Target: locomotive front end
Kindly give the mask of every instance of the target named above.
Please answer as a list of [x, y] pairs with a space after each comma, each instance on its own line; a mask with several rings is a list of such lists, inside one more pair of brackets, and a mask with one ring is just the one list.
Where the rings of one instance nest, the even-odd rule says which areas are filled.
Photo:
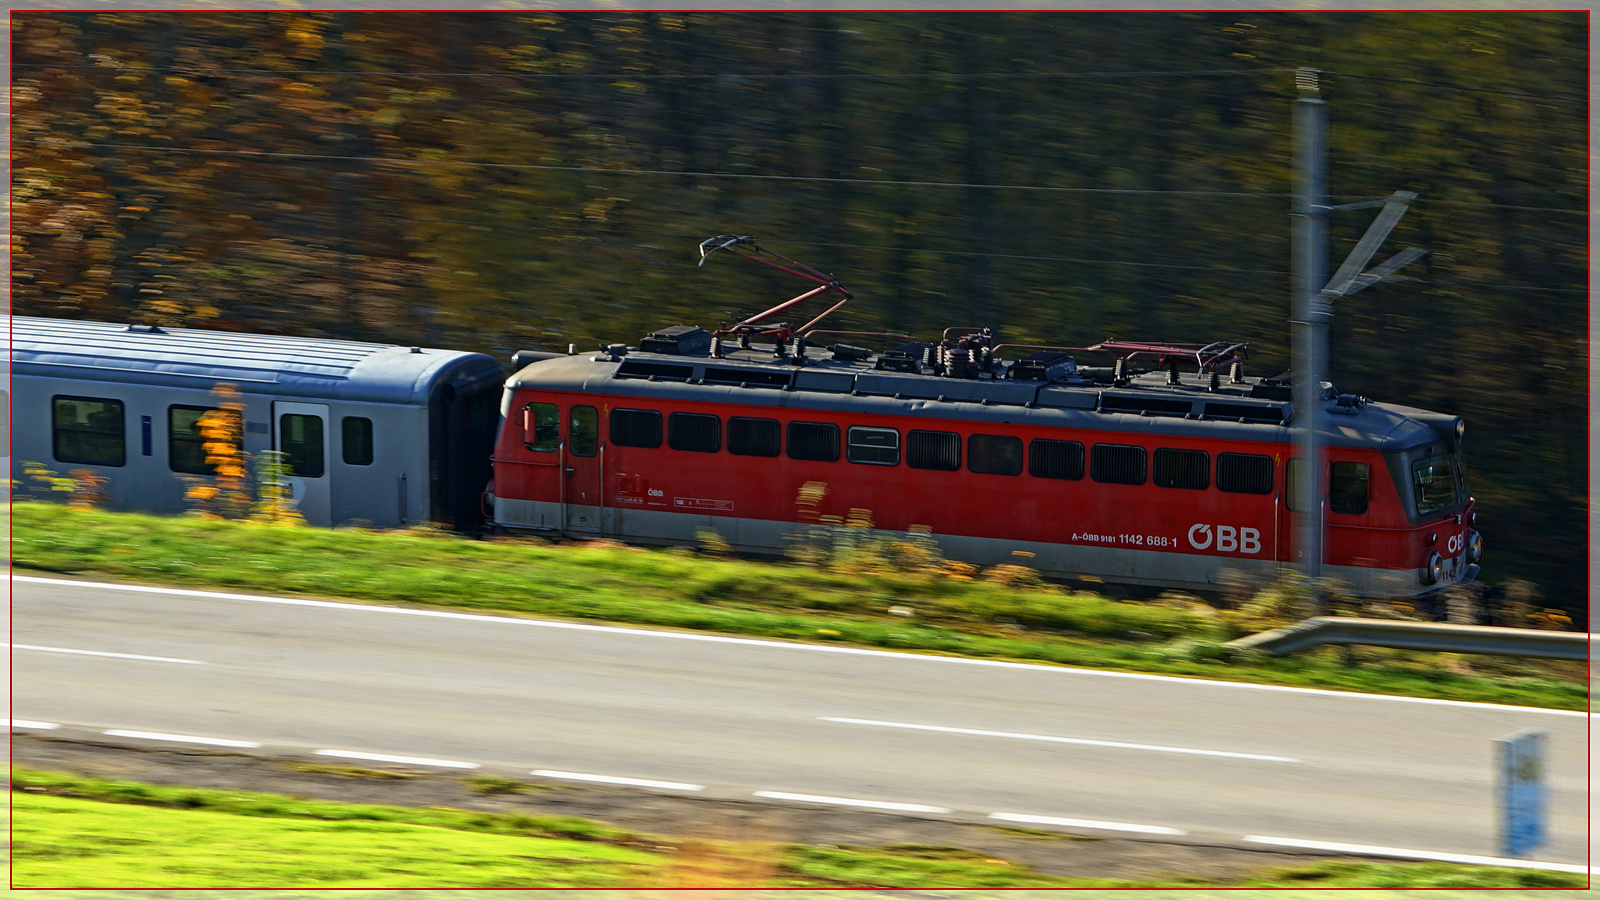
[[1465, 424], [1462, 418], [1414, 411], [1409, 416], [1431, 430], [1433, 440], [1392, 456], [1391, 464], [1420, 545], [1416, 553], [1418, 590], [1427, 595], [1449, 587], [1475, 580], [1484, 554], [1484, 539], [1477, 527], [1476, 498], [1472, 496], [1464, 455]]

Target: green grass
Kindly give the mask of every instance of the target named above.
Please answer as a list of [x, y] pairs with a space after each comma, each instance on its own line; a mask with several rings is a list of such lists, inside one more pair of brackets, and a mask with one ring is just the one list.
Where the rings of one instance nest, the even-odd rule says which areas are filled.
[[[505, 613], [585, 619], [976, 657], [1022, 660], [1107, 669], [1569, 709], [1586, 709], [1587, 685], [1582, 666], [1496, 660], [1493, 673], [1466, 670], [1459, 659], [1447, 665], [1439, 654], [1357, 650], [1361, 665], [1347, 667], [1339, 650], [1330, 648], [1284, 658], [1218, 653], [1221, 623], [1199, 608], [1112, 599], [1051, 586], [1010, 585], [949, 575], [935, 569], [843, 571], [785, 563], [716, 558], [681, 550], [649, 550], [606, 544], [553, 544], [524, 540], [476, 540], [429, 531], [377, 532], [299, 528], [70, 509], [58, 504], [26, 502], [13, 506], [16, 568], [150, 583], [299, 594]], [[913, 615], [891, 615], [891, 606]]]
[[963, 848], [902, 845], [874, 848], [816, 847], [754, 841], [664, 840], [573, 818], [333, 803], [263, 793], [151, 785], [18, 769], [13, 772], [13, 887], [21, 889], [310, 889], [661, 888], [1086, 888], [1237, 887], [1260, 888], [1580, 888], [1582, 875], [1440, 864], [1337, 861], [1270, 869], [1228, 881], [1181, 879], [1139, 881], [1056, 877]]

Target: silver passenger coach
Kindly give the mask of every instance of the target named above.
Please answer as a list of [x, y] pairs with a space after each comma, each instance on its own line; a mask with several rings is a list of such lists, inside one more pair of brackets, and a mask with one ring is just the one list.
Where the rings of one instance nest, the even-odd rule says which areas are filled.
[[217, 385], [233, 385], [244, 405], [243, 450], [253, 456], [268, 449], [284, 452], [294, 502], [310, 524], [361, 524], [387, 528], [429, 521], [464, 529], [482, 523], [481, 495], [488, 480], [503, 374], [494, 358], [476, 353], [339, 341], [80, 321], [11, 317], [12, 478], [22, 481], [22, 464], [39, 462], [61, 474], [84, 468], [105, 477], [109, 508], [165, 513], [186, 511], [186, 478], [211, 475], [197, 421], [220, 402]]

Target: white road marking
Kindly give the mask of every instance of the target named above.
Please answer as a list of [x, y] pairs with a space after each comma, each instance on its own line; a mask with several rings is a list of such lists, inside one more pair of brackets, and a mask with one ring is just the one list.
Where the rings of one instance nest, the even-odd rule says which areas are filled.
[[1034, 824], [1043, 824], [1137, 833], [1165, 835], [1182, 835], [1188, 833], [1182, 830], [1166, 827], [1036, 815], [1009, 813], [992, 813], [988, 818], [1003, 821]]
[[12, 644], [12, 649], [19, 650], [59, 653], [158, 662], [202, 665], [206, 663], [196, 660], [96, 651], [17, 644]]
[[548, 770], [536, 770], [529, 773], [535, 776], [551, 778], [644, 787], [691, 791], [700, 791], [705, 789], [702, 785], [654, 780]]
[[59, 728], [60, 724], [26, 720], [10, 719], [10, 728], [21, 728], [41, 730], [51, 730]]
[[1586, 717], [1588, 712], [1476, 702], [1365, 693], [1137, 673], [1109, 671], [1027, 663], [922, 654], [684, 632], [586, 624], [514, 617], [403, 608], [345, 602], [323, 601], [109, 583], [79, 581], [12, 575], [12, 581], [204, 598], [451, 619], [614, 634], [789, 649], [794, 650], [965, 665], [1018, 669], [1076, 675], [1336, 697], [1354, 701], [1373, 700], [1553, 715]]
[[1277, 762], [1300, 763], [1304, 760], [1287, 757], [1227, 751], [1218, 751], [1145, 744], [994, 731], [944, 726], [925, 725], [838, 717], [818, 717], [823, 721], [862, 725], [970, 735], [1051, 742], [1118, 749], [1127, 749]]
[[763, 798], [847, 806], [896, 811], [942, 813], [950, 813], [950, 809], [916, 804], [899, 803], [770, 791], [755, 791], [752, 795]]
[[188, 743], [245, 748], [258, 748], [263, 746], [257, 742], [183, 735], [126, 730], [106, 730], [101, 733], [110, 736]]
[[447, 760], [337, 750], [322, 749], [314, 751], [316, 755], [372, 761], [400, 763], [466, 769], [475, 769], [481, 767], [476, 763]]
[[1548, 870], [1584, 874], [1589, 873], [1589, 867], [1579, 864], [1567, 864], [1524, 859], [1494, 857], [1434, 851], [1415, 850], [1334, 842], [1250, 835], [1245, 835], [1243, 841], [1271, 845], [1359, 854], [1456, 863], [1460, 864]]

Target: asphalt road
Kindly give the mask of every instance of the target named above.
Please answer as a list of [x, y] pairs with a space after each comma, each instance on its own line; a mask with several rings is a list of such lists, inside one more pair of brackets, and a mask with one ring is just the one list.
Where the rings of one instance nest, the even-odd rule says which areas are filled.
[[1587, 859], [1587, 718], [1579, 714], [973, 661], [673, 632], [193, 591], [138, 589], [18, 577], [13, 582], [13, 725], [27, 730], [29, 722], [169, 736], [296, 747], [558, 773], [669, 782], [656, 789], [763, 795], [776, 802], [902, 803], [910, 814], [992, 817], [1111, 833], [1325, 842], [1431, 853], [1497, 856], [1494, 740], [1529, 727], [1549, 732], [1551, 843], [1535, 859], [1575, 865]]

